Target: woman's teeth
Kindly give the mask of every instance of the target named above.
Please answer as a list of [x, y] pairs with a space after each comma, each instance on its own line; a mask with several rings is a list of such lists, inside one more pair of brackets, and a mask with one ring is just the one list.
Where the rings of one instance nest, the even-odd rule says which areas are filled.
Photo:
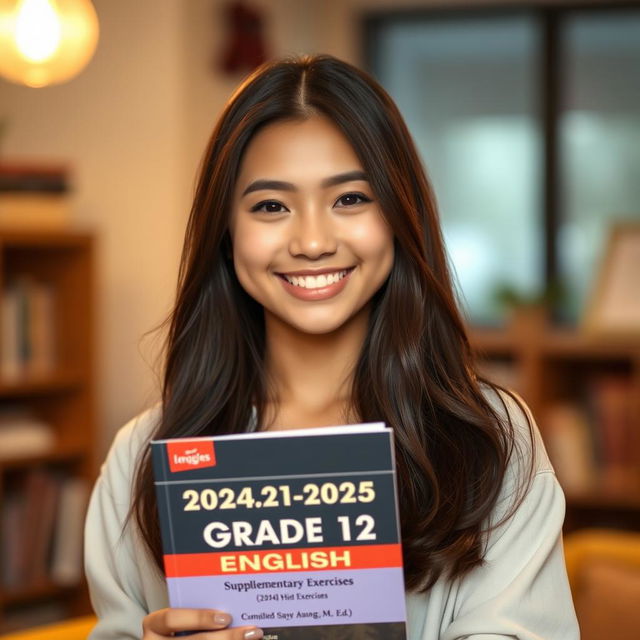
[[348, 270], [344, 270], [338, 272], [316, 276], [291, 276], [285, 275], [283, 276], [290, 284], [304, 288], [321, 288], [335, 283], [342, 279], [348, 272]]

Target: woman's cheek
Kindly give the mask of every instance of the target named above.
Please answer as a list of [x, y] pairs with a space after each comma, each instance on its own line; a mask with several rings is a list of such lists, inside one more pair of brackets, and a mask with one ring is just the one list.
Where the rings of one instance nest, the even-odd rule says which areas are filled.
[[354, 252], [363, 259], [368, 260], [382, 260], [385, 264], [389, 261], [389, 257], [392, 261], [394, 248], [393, 243], [393, 235], [389, 227], [380, 216], [375, 216], [373, 220], [364, 220], [360, 222], [356, 222], [350, 232], [350, 238]]
[[257, 282], [269, 274], [278, 251], [278, 235], [263, 227], [257, 228], [253, 225], [240, 225], [235, 229], [233, 247], [234, 264], [237, 276], [243, 286], [253, 282]]

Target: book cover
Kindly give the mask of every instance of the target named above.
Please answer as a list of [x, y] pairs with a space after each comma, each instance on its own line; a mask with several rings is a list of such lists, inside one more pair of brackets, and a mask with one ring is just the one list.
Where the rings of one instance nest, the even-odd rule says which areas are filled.
[[266, 640], [319, 639], [404, 640], [406, 613], [392, 431], [381, 424], [373, 424], [155, 441], [151, 443], [167, 583], [171, 607], [215, 608], [232, 614], [233, 626], [256, 625], [264, 629]]

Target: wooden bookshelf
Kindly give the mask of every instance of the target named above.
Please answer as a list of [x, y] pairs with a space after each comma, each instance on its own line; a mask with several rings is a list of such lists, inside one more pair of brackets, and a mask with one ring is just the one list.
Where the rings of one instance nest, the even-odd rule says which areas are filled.
[[[605, 475], [587, 490], [569, 490], [564, 487], [567, 504], [565, 531], [588, 526], [604, 526], [640, 530], [640, 402], [640, 340], [607, 340], [590, 337], [578, 331], [554, 327], [546, 321], [543, 313], [521, 311], [503, 330], [472, 328], [469, 333], [472, 345], [481, 362], [486, 364], [488, 376], [518, 392], [530, 407], [544, 439], [550, 439], [549, 426], [546, 421], [549, 408], [559, 403], [571, 403], [578, 407], [589, 403], [588, 389], [591, 381], [607, 376], [616, 376], [625, 380], [628, 386], [627, 402], [635, 443], [633, 451], [634, 461], [615, 482]], [[603, 436], [597, 432], [604, 427], [596, 423], [593, 427], [598, 438]]]
[[[53, 304], [52, 323], [54, 351], [53, 368], [35, 375], [23, 373], [7, 379], [0, 373], [0, 410], [12, 406], [28, 409], [34, 416], [51, 426], [55, 445], [45, 452], [7, 458], [0, 457], [0, 510], [5, 507], [10, 490], [26, 475], [41, 469], [62, 479], [84, 478], [89, 489], [95, 477], [96, 466], [95, 453], [94, 326], [94, 239], [90, 234], [70, 232], [16, 232], [0, 231], [0, 292], [18, 277], [26, 276], [51, 286]], [[48, 576], [41, 576], [28, 582], [10, 586], [0, 581], [0, 633], [8, 632], [26, 624], [44, 622], [47, 615], [53, 620], [57, 608], [61, 617], [89, 613], [90, 609], [86, 585], [83, 577], [75, 584], [57, 583]], [[51, 612], [38, 619], [37, 608], [44, 604]], [[1, 537], [8, 530], [5, 525], [0, 531], [0, 548], [8, 542]]]

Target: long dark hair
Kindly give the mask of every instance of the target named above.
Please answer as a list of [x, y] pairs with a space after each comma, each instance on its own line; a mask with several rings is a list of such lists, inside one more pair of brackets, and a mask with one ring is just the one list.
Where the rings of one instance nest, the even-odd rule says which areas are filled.
[[[167, 438], [245, 432], [255, 404], [259, 425], [264, 414], [267, 390], [263, 359], [265, 342], [263, 309], [240, 286], [229, 257], [230, 241], [228, 227], [233, 191], [243, 153], [256, 131], [278, 120], [303, 120], [318, 114], [329, 117], [350, 142], [362, 164], [381, 209], [394, 232], [395, 255], [390, 277], [374, 297], [367, 335], [355, 369], [352, 387], [352, 407], [360, 421], [384, 421], [394, 430], [395, 438], [406, 589], [427, 590], [442, 574], [454, 579], [482, 563], [487, 530], [512, 454], [518, 450], [516, 430], [508, 412], [495, 409], [478, 374], [455, 298], [442, 240], [434, 195], [408, 130], [393, 100], [370, 75], [330, 55], [299, 56], [263, 64], [240, 85], [228, 102], [214, 130], [204, 156], [184, 242], [175, 306], [163, 325], [169, 325], [165, 343], [161, 417], [152, 437]], [[149, 450], [145, 448], [137, 465], [131, 512], [158, 567], [162, 568], [162, 551]], [[533, 474], [533, 459], [511, 510], [494, 527], [508, 519], [520, 502]]]

